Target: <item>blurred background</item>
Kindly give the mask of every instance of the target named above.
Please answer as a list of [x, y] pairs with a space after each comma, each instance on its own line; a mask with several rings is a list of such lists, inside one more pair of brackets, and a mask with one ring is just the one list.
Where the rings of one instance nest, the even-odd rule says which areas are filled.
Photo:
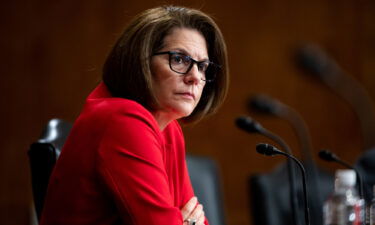
[[[272, 171], [284, 159], [280, 157], [266, 158], [254, 152], [256, 143], [267, 140], [259, 136], [247, 134], [235, 127], [234, 119], [240, 115], [250, 115], [262, 123], [264, 127], [282, 136], [294, 151], [296, 156], [300, 157], [300, 144], [291, 126], [283, 120], [248, 112], [246, 105], [250, 96], [261, 93], [274, 97], [293, 108], [301, 114], [310, 130], [314, 157], [321, 148], [331, 149], [348, 162], [354, 163], [358, 156], [373, 144], [371, 138], [366, 137], [354, 109], [330, 88], [297, 67], [295, 56], [296, 51], [302, 44], [313, 43], [319, 46], [337, 62], [349, 77], [356, 80], [365, 87], [370, 97], [375, 99], [375, 0], [316, 0], [312, 1], [284, 0], [239, 0], [235, 1], [215, 0], [196, 1], [106, 0], [56, 1], [34, 0], [1, 1], [0, 14], [1, 33], [0, 38], [0, 116], [2, 128], [0, 134], [0, 224], [9, 225], [29, 224], [32, 200], [29, 166], [27, 156], [29, 145], [37, 139], [48, 120], [57, 117], [73, 122], [79, 114], [86, 97], [100, 80], [102, 66], [107, 54], [129, 20], [143, 10], [163, 4], [173, 4], [197, 8], [213, 16], [224, 34], [228, 48], [231, 79], [229, 95], [224, 105], [218, 113], [196, 125], [184, 127], [187, 149], [188, 153], [209, 156], [217, 161], [222, 177], [226, 216], [229, 225], [252, 225], [252, 215], [249, 202], [248, 180], [250, 175]], [[320, 167], [332, 171], [340, 166], [316, 160]], [[366, 132], [372, 132], [370, 127]]]

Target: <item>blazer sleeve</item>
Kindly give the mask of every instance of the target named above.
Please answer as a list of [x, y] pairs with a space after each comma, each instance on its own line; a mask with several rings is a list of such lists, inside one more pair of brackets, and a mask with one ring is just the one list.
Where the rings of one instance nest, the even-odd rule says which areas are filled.
[[158, 225], [162, 224], [179, 225], [183, 224], [182, 217], [179, 208], [173, 206], [173, 201], [163, 160], [163, 148], [161, 135], [151, 120], [142, 115], [132, 114], [126, 115], [115, 115], [110, 118], [107, 126], [103, 133], [98, 152], [98, 173], [109, 193], [113, 197], [122, 219], [136, 225]]

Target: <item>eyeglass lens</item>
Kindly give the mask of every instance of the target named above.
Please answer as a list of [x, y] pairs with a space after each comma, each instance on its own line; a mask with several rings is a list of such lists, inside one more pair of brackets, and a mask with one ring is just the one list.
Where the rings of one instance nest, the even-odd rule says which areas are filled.
[[[202, 61], [200, 62], [196, 61], [189, 56], [185, 55], [181, 53], [171, 53], [170, 56], [170, 66], [172, 70], [178, 73], [184, 74], [188, 73], [195, 63], [197, 64], [198, 68], [198, 70], [202, 73], [203, 77], [201, 79], [204, 81], [212, 81], [213, 79], [212, 75], [210, 75], [214, 73], [208, 73], [208, 69], [211, 69], [210, 62], [208, 61]], [[205, 76], [208, 75], [207, 77]]]

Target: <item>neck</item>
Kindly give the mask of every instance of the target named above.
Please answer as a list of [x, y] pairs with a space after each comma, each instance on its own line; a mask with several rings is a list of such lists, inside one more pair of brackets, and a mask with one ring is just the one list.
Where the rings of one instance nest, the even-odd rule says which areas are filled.
[[169, 114], [164, 112], [156, 111], [152, 113], [159, 126], [159, 128], [162, 132], [166, 126], [172, 121], [176, 119]]

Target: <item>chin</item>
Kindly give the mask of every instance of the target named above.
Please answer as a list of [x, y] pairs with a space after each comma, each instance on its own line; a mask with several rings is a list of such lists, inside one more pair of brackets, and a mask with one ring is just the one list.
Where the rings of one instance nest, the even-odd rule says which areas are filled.
[[179, 118], [182, 118], [187, 117], [191, 115], [192, 111], [183, 111], [185, 112], [180, 112], [179, 115], [180, 115]]
[[176, 113], [177, 111], [179, 116], [180, 114], [180, 118], [186, 117], [190, 115], [193, 112], [194, 108], [192, 107], [181, 107], [177, 109], [176, 108]]

